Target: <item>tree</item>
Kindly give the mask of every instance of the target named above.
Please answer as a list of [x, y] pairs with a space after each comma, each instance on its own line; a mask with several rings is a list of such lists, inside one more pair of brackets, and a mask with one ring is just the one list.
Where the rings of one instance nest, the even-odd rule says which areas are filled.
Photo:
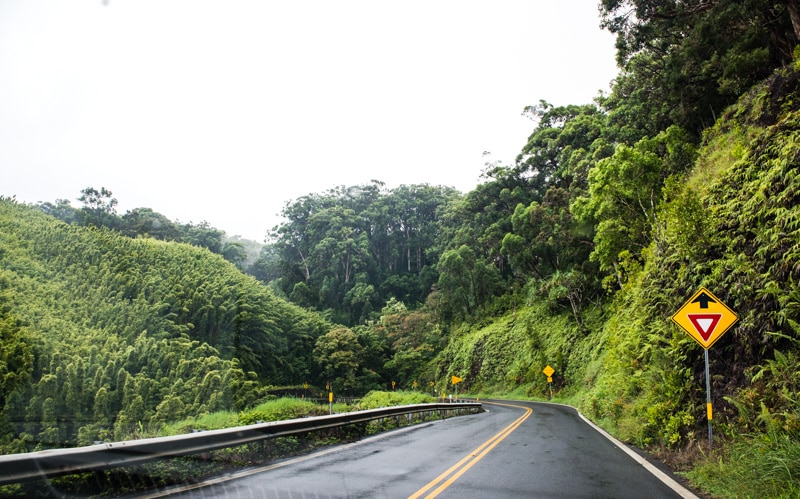
[[378, 294], [373, 285], [363, 282], [360, 280], [344, 295], [344, 302], [345, 308], [349, 310], [350, 320], [353, 323], [357, 322], [362, 323], [367, 321], [373, 311], [373, 307], [372, 303], [378, 299]]
[[315, 362], [320, 366], [323, 379], [327, 382], [333, 382], [334, 386], [345, 393], [358, 391], [357, 376], [358, 370], [361, 364], [363, 348], [360, 344], [357, 336], [351, 329], [344, 327], [337, 327], [317, 339], [314, 351]]
[[235, 241], [227, 241], [222, 248], [222, 256], [228, 261], [232, 263], [241, 269], [243, 264], [247, 258], [245, 247], [243, 243]]
[[176, 389], [173, 393], [166, 396], [157, 407], [153, 420], [159, 423], [166, 423], [179, 420], [185, 416], [186, 405], [175, 393], [181, 391]]
[[97, 227], [101, 227], [116, 228], [116, 207], [118, 203], [116, 199], [112, 197], [112, 192], [103, 187], [98, 191], [92, 187], [87, 187], [81, 191], [81, 196], [77, 199], [84, 204], [81, 214], [85, 225], [93, 225]]
[[30, 383], [33, 372], [35, 351], [33, 347], [34, 342], [24, 334], [18, 325], [16, 318], [10, 314], [7, 296], [9, 292], [6, 288], [11, 284], [4, 279], [0, 277], [0, 413], [2, 413], [9, 395], [24, 388]]
[[561, 106], [556, 107], [543, 100], [538, 105], [526, 107], [523, 114], [527, 115], [536, 123], [536, 127], [518, 156], [514, 168], [517, 174], [527, 179], [535, 194], [532, 200], [541, 201], [548, 190], [554, 186], [576, 192], [588, 188], [586, 184], [588, 171], [597, 160], [612, 153], [614, 148], [608, 145], [615, 141], [614, 130], [608, 126], [608, 116], [595, 104]]
[[297, 303], [324, 311], [331, 319], [344, 324], [355, 325], [366, 319], [391, 295], [415, 303], [422, 303], [437, 277], [435, 266], [440, 254], [436, 241], [440, 233], [442, 208], [458, 195], [455, 189], [425, 185], [403, 185], [392, 191], [384, 191], [382, 183], [374, 181], [367, 185], [335, 188], [323, 194], [308, 195], [286, 206], [282, 214], [289, 222], [273, 230], [275, 257], [281, 261], [280, 278], [276, 282], [287, 296]]
[[550, 187], [541, 203], [533, 202], [528, 206], [519, 205], [511, 219], [513, 230], [504, 237], [502, 251], [519, 277], [524, 281], [531, 276], [543, 279], [560, 270], [568, 269], [580, 264], [588, 257], [591, 242], [582, 231], [580, 226], [574, 219], [569, 209], [569, 194], [564, 188]]
[[281, 278], [281, 269], [282, 263], [279, 251], [275, 244], [266, 244], [261, 247], [258, 256], [248, 270], [249, 273], [259, 280], [265, 283], [269, 283]]
[[180, 236], [179, 228], [165, 216], [148, 208], [137, 208], [127, 212], [122, 217], [120, 227], [120, 231], [124, 234], [130, 237], [144, 236], [166, 241], [172, 241], [179, 240]]
[[621, 122], [631, 124], [643, 135], [653, 136], [671, 124], [678, 124], [698, 139], [702, 129], [712, 124], [716, 117], [742, 93], [771, 73], [773, 69], [789, 63], [800, 37], [797, 0], [766, 2], [759, 0], [602, 0], [600, 7], [602, 26], [617, 35], [617, 60], [623, 71], [614, 86], [611, 98], [606, 103], [611, 113], [623, 115]]
[[71, 206], [70, 201], [65, 199], [57, 199], [55, 204], [48, 202], [38, 203], [37, 206], [41, 211], [62, 221], [69, 224], [77, 222], [79, 215], [78, 210]]
[[184, 234], [183, 238], [183, 242], [208, 249], [211, 253], [221, 254], [223, 247], [222, 239], [224, 234], [223, 231], [211, 227], [207, 220], [197, 224], [189, 223], [183, 227]]
[[440, 314], [445, 322], [468, 318], [482, 305], [486, 304], [501, 291], [501, 280], [498, 269], [476, 258], [475, 252], [466, 244], [455, 250], [446, 251], [440, 259], [438, 266], [440, 275], [437, 287], [440, 294]]
[[651, 243], [654, 229], [658, 227], [657, 217], [665, 183], [670, 175], [684, 173], [693, 163], [697, 153], [687, 133], [674, 125], [653, 139], [643, 138], [632, 147], [622, 144], [618, 145], [613, 156], [599, 161], [589, 174], [589, 194], [575, 201], [572, 207], [575, 217], [586, 223], [595, 223], [594, 248], [590, 257], [599, 263], [601, 271], [613, 271], [621, 288], [623, 279], [619, 266], [619, 255], [626, 250], [636, 256]]
[[402, 302], [390, 300], [383, 309], [376, 327], [391, 343], [392, 356], [385, 364], [386, 370], [391, 374], [392, 378], [398, 380], [402, 383], [408, 383], [421, 373], [426, 365], [441, 347], [441, 340], [440, 327], [432, 314], [424, 311], [409, 311]]
[[589, 276], [581, 272], [573, 270], [566, 272], [557, 271], [543, 282], [539, 289], [539, 293], [544, 295], [547, 300], [554, 304], [562, 306], [564, 301], [568, 304], [571, 311], [576, 322], [581, 329], [585, 329], [582, 312], [584, 304], [591, 289]]

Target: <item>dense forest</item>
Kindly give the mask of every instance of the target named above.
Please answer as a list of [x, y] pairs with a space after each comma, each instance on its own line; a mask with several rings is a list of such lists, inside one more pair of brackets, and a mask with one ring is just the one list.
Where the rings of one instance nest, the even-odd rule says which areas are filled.
[[[487, 164], [481, 184], [466, 194], [444, 186], [410, 184], [391, 189], [377, 181], [308, 195], [285, 203], [283, 223], [271, 231], [257, 258], [248, 259], [242, 242], [224, 240], [224, 231], [204, 225], [182, 225], [144, 207], [118, 216], [110, 190], [87, 188], [81, 194], [82, 209], [63, 200], [28, 207], [7, 198], [0, 201], [0, 383], [0, 445], [5, 453], [136, 435], [185, 415], [253, 404], [275, 387], [333, 383], [335, 390], [356, 395], [391, 384], [445, 391], [450, 374], [460, 376], [471, 393], [543, 397], [549, 392], [541, 368], [553, 365], [555, 392], [621, 438], [657, 453], [713, 494], [785, 496], [800, 494], [800, 404], [796, 395], [800, 380], [800, 214], [798, 207], [800, 140], [800, 11], [796, 0], [773, 2], [718, 0], [601, 0], [600, 26], [616, 34], [619, 72], [609, 92], [589, 103], [555, 106], [543, 101], [524, 109], [535, 124], [513, 165]], [[739, 322], [709, 350], [714, 417], [720, 455], [707, 445], [703, 350], [668, 318], [702, 285], [738, 313]]]

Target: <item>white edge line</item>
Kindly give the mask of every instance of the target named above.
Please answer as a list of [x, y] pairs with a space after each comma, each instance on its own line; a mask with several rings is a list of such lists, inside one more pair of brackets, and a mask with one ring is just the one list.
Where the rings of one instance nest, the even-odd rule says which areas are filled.
[[561, 404], [550, 402], [537, 402], [540, 403], [565, 406], [575, 410], [582, 420], [614, 444], [669, 487], [681, 497], [685, 499], [701, 499], [696, 495], [638, 454], [583, 415], [577, 408], [565, 404]]
[[[160, 491], [144, 496], [150, 498], [157, 498], [225, 482], [259, 473], [321, 456], [350, 447], [357, 446], [370, 441], [406, 430], [419, 429], [413, 425], [408, 427], [398, 429], [393, 432], [383, 432], [358, 441], [325, 449], [309, 454], [248, 470], [185, 486]], [[659, 469], [583, 415], [577, 408], [564, 404], [549, 402], [533, 401], [537, 403], [563, 406], [573, 409], [583, 421], [615, 445], [684, 499], [700, 499], [699, 497]]]

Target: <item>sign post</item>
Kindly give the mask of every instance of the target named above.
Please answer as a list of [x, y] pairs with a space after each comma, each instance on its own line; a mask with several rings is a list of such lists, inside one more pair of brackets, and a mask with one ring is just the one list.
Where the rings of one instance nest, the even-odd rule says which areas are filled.
[[680, 327], [704, 348], [707, 413], [709, 446], [713, 444], [712, 428], [711, 424], [712, 418], [711, 386], [710, 382], [708, 349], [738, 321], [738, 316], [720, 300], [705, 288], [700, 288], [670, 319]]
[[549, 387], [549, 394], [550, 392], [549, 399], [551, 400], [553, 395], [552, 386], [552, 376], [555, 372], [553, 368], [549, 365], [547, 365], [543, 370], [543, 372], [547, 378], [548, 383]]

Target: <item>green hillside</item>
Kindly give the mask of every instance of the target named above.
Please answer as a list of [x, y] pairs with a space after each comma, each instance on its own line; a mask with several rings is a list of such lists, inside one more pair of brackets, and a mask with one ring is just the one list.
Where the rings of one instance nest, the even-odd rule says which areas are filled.
[[322, 319], [282, 300], [219, 256], [190, 245], [124, 237], [107, 229], [67, 225], [34, 209], [3, 198], [0, 202], [0, 332], [2, 336], [0, 404], [0, 447], [5, 452], [18, 452], [47, 447], [60, 447], [124, 437], [156, 429], [165, 422], [222, 409], [242, 408], [257, 400], [269, 384], [301, 384], [314, 374], [311, 354], [316, 338], [329, 328]]
[[[641, 261], [631, 255], [618, 266], [624, 274], [624, 285], [588, 307], [580, 326], [568, 309], [555, 310], [534, 293], [518, 308], [482, 327], [461, 328], [436, 360], [438, 370], [463, 376], [474, 392], [543, 398], [549, 389], [541, 369], [548, 364], [556, 369], [554, 383], [560, 400], [566, 400], [621, 438], [656, 453], [679, 470], [688, 471], [697, 484], [722, 497], [797, 497], [800, 468], [800, 340], [800, 174], [800, 74], [797, 68], [783, 68], [745, 95], [706, 132], [692, 169], [665, 182], [652, 241], [642, 252]], [[703, 349], [669, 319], [699, 287], [706, 287], [737, 313], [740, 322], [709, 349], [715, 449], [708, 449]]]

